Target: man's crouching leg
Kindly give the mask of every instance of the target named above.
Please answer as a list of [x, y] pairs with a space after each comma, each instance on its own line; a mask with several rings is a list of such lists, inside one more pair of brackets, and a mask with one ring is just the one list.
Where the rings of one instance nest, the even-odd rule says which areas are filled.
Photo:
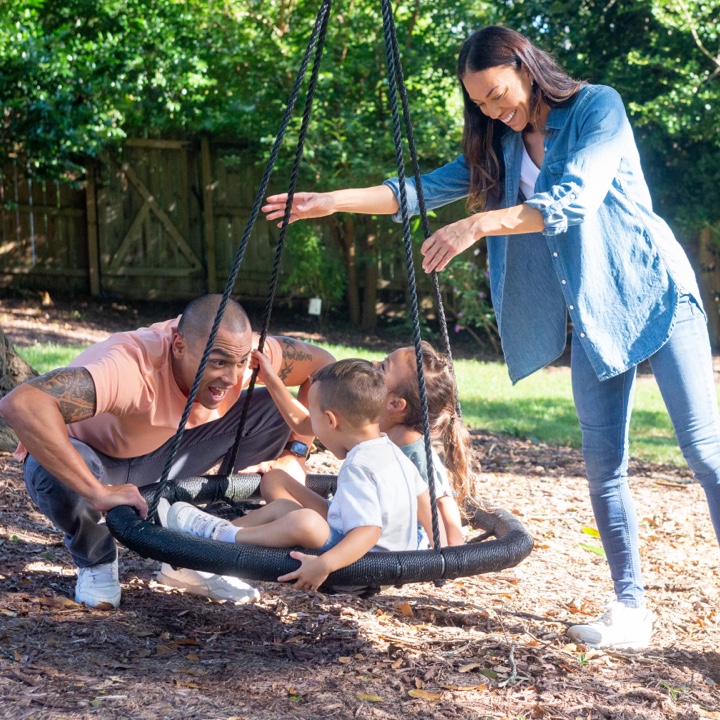
[[[116, 542], [106, 526], [98, 524], [102, 514], [96, 510], [82, 497], [68, 488], [40, 465], [32, 456], [28, 456], [24, 465], [24, 478], [29, 494], [40, 510], [58, 528], [64, 532], [66, 545], [78, 570], [78, 578], [75, 591], [75, 601], [90, 607], [106, 610], [118, 608], [121, 598], [121, 590], [119, 580]], [[102, 481], [104, 472], [102, 463], [94, 450], [84, 443], [71, 439], [72, 443], [95, 476]]]

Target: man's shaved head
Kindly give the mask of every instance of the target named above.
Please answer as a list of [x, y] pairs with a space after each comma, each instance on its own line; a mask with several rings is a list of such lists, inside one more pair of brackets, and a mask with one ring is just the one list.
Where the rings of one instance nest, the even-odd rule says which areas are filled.
[[[200, 297], [190, 302], [183, 312], [178, 327], [178, 332], [190, 342], [206, 342], [215, 319], [222, 298], [221, 294], [209, 294]], [[250, 321], [245, 311], [240, 304], [230, 298], [226, 305], [221, 324], [221, 328], [234, 334], [242, 335], [251, 331]]]

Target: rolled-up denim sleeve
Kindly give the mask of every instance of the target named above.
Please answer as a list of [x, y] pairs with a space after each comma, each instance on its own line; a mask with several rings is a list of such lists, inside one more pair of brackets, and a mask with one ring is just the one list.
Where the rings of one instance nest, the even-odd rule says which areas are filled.
[[[453, 161], [427, 174], [421, 176], [423, 192], [426, 208], [430, 210], [450, 203], [468, 195], [470, 184], [470, 171], [462, 155]], [[406, 178], [405, 186], [406, 190], [409, 215], [415, 215], [419, 213], [419, 205], [417, 189], [414, 178]], [[399, 179], [395, 177], [383, 182], [392, 190], [400, 205], [400, 188]], [[402, 222], [401, 210], [391, 217], [396, 222]]]
[[542, 213], [545, 225], [544, 235], [555, 235], [565, 232], [569, 226], [580, 224], [598, 210], [610, 189], [619, 167], [625, 145], [626, 133], [631, 132], [623, 104], [619, 94], [611, 88], [603, 87], [588, 100], [588, 104], [577, 110], [583, 113], [578, 130], [578, 140], [570, 154], [566, 157], [549, 163], [545, 171], [550, 173], [553, 183], [549, 190], [535, 194], [524, 202]]

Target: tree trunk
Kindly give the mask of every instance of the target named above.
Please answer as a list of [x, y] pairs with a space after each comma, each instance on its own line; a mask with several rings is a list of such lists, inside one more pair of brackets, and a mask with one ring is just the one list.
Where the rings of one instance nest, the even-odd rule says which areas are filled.
[[346, 296], [351, 324], [357, 327], [360, 322], [360, 301], [357, 271], [357, 260], [356, 256], [354, 223], [352, 215], [346, 214], [343, 220], [334, 222], [332, 227], [335, 238], [342, 250], [346, 269]]
[[377, 313], [376, 315], [378, 275], [376, 231], [373, 226], [365, 233], [364, 244], [365, 248], [364, 253], [365, 256], [363, 260], [365, 264], [363, 301], [361, 326], [363, 330], [373, 331], [376, 327]]
[[[2, 397], [18, 385], [27, 380], [38, 375], [15, 351], [0, 328], [0, 397]], [[1, 416], [0, 419], [0, 450], [8, 452], [14, 451], [17, 445], [17, 437]]]

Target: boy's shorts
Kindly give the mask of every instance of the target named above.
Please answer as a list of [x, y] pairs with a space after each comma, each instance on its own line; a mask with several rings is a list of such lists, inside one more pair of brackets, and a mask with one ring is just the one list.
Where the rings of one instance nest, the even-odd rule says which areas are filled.
[[319, 553], [323, 553], [327, 551], [336, 545], [342, 540], [344, 539], [345, 535], [342, 531], [332, 527], [330, 527], [330, 533], [328, 538], [325, 544], [316, 551]]

